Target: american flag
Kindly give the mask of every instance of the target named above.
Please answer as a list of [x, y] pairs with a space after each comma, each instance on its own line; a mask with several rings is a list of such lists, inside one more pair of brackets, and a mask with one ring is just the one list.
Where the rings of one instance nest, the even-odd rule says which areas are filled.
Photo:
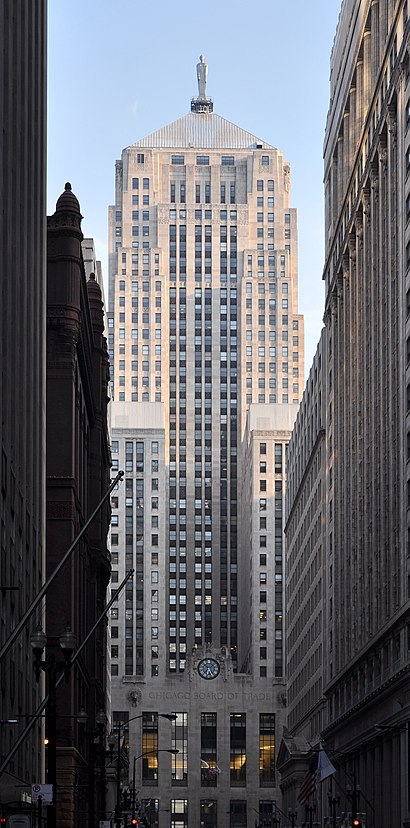
[[123, 769], [129, 768], [129, 759], [128, 750], [124, 739], [122, 745], [120, 752], [120, 764]]
[[304, 779], [298, 795], [297, 800], [301, 805], [305, 804], [315, 791], [316, 784], [317, 778], [317, 759], [315, 758], [311, 763], [308, 771]]

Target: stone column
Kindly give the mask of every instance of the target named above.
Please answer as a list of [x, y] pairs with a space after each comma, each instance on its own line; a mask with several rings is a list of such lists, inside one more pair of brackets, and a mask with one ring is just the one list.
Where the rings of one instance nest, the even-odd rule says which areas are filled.
[[379, 54], [380, 50], [379, 27], [379, 0], [372, 0], [371, 9], [371, 49], [370, 60], [371, 64], [370, 68], [371, 76], [371, 86], [374, 87], [379, 69]]
[[372, 35], [370, 30], [365, 30], [363, 37], [363, 101], [364, 113], [367, 113], [371, 96], [372, 82]]

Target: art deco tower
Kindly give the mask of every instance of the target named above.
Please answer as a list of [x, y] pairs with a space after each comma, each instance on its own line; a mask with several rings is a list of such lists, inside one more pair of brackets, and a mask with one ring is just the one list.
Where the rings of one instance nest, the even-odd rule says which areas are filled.
[[[127, 636], [126, 646], [113, 644], [119, 660], [112, 666], [122, 680], [137, 683], [141, 693], [147, 680], [153, 690], [151, 699], [159, 699], [173, 676], [179, 689], [188, 689], [201, 654], [209, 652], [234, 683], [234, 674], [266, 680], [271, 692], [275, 681], [283, 682], [282, 655], [276, 673], [272, 661], [259, 663], [259, 628], [240, 642], [238, 616], [246, 598], [249, 609], [249, 550], [240, 544], [241, 488], [246, 423], [250, 404], [297, 408], [303, 385], [303, 321], [297, 305], [297, 217], [290, 205], [290, 168], [279, 150], [214, 113], [212, 101], [206, 95], [207, 67], [202, 56], [197, 67], [199, 97], [192, 100], [190, 113], [126, 148], [116, 166], [115, 204], [110, 209], [109, 345], [114, 385], [114, 461], [117, 447], [126, 470], [127, 504], [121, 513], [121, 491], [114, 506], [113, 552], [121, 581], [124, 553], [136, 564], [136, 588], [114, 625], [117, 634]], [[258, 606], [262, 592], [272, 611], [267, 635], [273, 651], [274, 580], [261, 591], [259, 577], [251, 586], [250, 606]], [[274, 520], [264, 536], [274, 549]], [[258, 644], [258, 657], [249, 658], [249, 641]], [[126, 428], [137, 429], [139, 422], [144, 433], [126, 436]], [[274, 474], [265, 464], [265, 485]], [[259, 611], [266, 617], [266, 605]]]

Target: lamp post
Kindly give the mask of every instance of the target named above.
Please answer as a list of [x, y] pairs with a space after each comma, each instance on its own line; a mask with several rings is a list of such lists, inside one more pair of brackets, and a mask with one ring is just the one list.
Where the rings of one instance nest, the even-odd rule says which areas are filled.
[[132, 787], [132, 810], [133, 818], [135, 817], [136, 805], [136, 762], [138, 757], [134, 756], [133, 760], [133, 764]]
[[39, 683], [42, 670], [47, 676], [48, 680], [47, 725], [48, 741], [47, 783], [52, 785], [52, 804], [48, 806], [47, 817], [47, 828], [56, 828], [57, 778], [57, 761], [56, 738], [57, 734], [56, 721], [56, 695], [57, 677], [62, 673], [68, 683], [71, 666], [71, 658], [76, 646], [76, 638], [67, 623], [65, 632], [59, 637], [59, 642], [64, 658], [59, 662], [53, 653], [43, 660], [42, 655], [47, 643], [47, 637], [39, 624], [31, 637], [30, 642], [34, 656], [34, 661], [33, 665], [36, 679]]
[[340, 804], [340, 797], [336, 797], [329, 793], [328, 798], [329, 807], [331, 810], [332, 824], [332, 828], [337, 828], [337, 822], [336, 809]]
[[356, 769], [354, 759], [353, 761], [353, 787], [351, 788], [349, 787], [346, 789], [348, 798], [351, 800], [351, 825], [354, 826], [354, 822], [357, 816], [360, 795], [361, 789], [359, 784], [357, 784], [356, 777]]
[[[160, 749], [156, 750], [152, 750], [146, 751], [133, 758], [133, 770], [132, 797], [132, 819], [136, 819], [136, 762], [140, 759], [146, 756], [152, 755], [156, 755], [160, 752], [166, 752], [172, 755], [176, 755], [179, 753], [179, 749]], [[151, 823], [151, 814], [150, 816], [150, 825]]]
[[[121, 816], [121, 730], [129, 725], [130, 722], [137, 720], [142, 719], [144, 714], [140, 714], [125, 721], [117, 725], [117, 755], [116, 778], [116, 802], [114, 816], [114, 821], [117, 828], [121, 828], [122, 817]], [[157, 715], [170, 721], [176, 721], [176, 714], [171, 714], [161, 713]], [[147, 753], [167, 752], [177, 754], [179, 750], [167, 750], [150, 751]], [[147, 754], [142, 754], [136, 758], [140, 758]]]
[[96, 759], [100, 759], [99, 766], [100, 777], [99, 782], [99, 812], [103, 819], [105, 815], [105, 758], [107, 755], [113, 758], [113, 750], [106, 751], [104, 747], [104, 733], [107, 720], [106, 714], [102, 708], [98, 710], [95, 716], [95, 728], [87, 732], [85, 729], [88, 717], [86, 712], [82, 707], [77, 716], [77, 720], [82, 737], [87, 737], [89, 743], [88, 766], [88, 820], [89, 828], [95, 828], [95, 801], [96, 783], [95, 779]]
[[291, 821], [291, 828], [295, 828], [295, 821], [297, 818], [297, 811], [292, 811], [290, 808], [288, 811], [288, 816]]
[[[255, 819], [255, 828], [278, 828], [280, 825], [280, 817], [279, 813], [283, 814], [275, 803], [275, 812], [268, 815], [266, 815], [252, 807], [252, 809], [257, 816], [258, 816], [258, 820]], [[294, 822], [291, 827], [294, 828]], [[231, 811], [226, 812], [231, 814]]]

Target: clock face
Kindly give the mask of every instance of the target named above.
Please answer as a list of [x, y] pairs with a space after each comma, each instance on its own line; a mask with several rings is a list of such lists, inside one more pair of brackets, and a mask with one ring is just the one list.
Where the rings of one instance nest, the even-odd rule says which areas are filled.
[[208, 680], [215, 679], [219, 674], [220, 670], [220, 666], [217, 661], [212, 658], [205, 658], [200, 661], [197, 668], [200, 676], [204, 679]]

